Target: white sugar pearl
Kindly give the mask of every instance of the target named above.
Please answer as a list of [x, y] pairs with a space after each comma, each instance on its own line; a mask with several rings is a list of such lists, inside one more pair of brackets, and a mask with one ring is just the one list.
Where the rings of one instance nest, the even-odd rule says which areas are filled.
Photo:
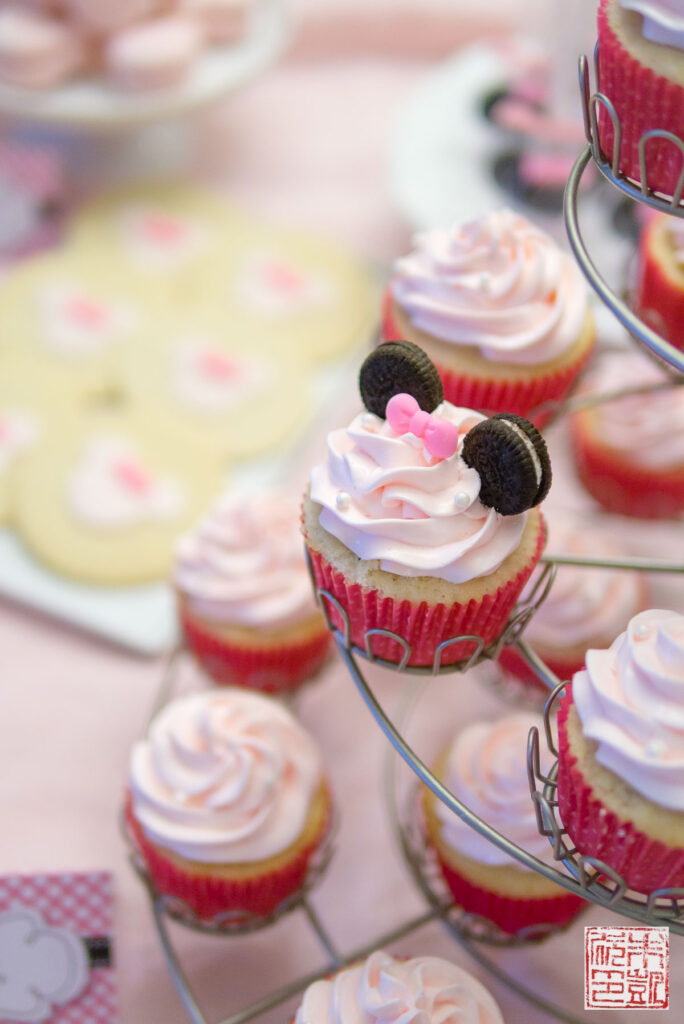
[[362, 417], [362, 426], [366, 429], [373, 432], [377, 431], [378, 427], [378, 418], [374, 413], [365, 412]]
[[458, 492], [454, 497], [454, 503], [456, 507], [460, 509], [464, 509], [468, 507], [470, 503], [470, 499], [469, 495], [465, 492]]
[[645, 748], [646, 756], [653, 758], [659, 758], [664, 754], [666, 749], [664, 741], [660, 739], [651, 739], [647, 744]]
[[351, 501], [351, 497], [348, 492], [340, 491], [336, 497], [336, 505], [339, 509], [343, 510], [349, 508]]
[[182, 804], [186, 803], [187, 799], [187, 795], [181, 791], [177, 791], [174, 795], [175, 802]]
[[491, 274], [485, 272], [480, 275], [479, 283], [481, 288], [485, 289], [489, 287], [491, 283], [492, 279]]
[[648, 636], [649, 632], [649, 627], [645, 623], [641, 623], [634, 627], [633, 631], [635, 636], [641, 638]]

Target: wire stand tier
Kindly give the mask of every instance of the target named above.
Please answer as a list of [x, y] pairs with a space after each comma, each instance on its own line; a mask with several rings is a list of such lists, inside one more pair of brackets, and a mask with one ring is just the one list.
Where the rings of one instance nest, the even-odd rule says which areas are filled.
[[[637, 341], [677, 371], [684, 372], [684, 354], [645, 323], [615, 293], [601, 276], [586, 247], [579, 224], [578, 213], [578, 197], [581, 179], [588, 165], [592, 161], [604, 178], [630, 198], [667, 214], [684, 217], [682, 194], [684, 187], [684, 163], [673, 197], [667, 197], [649, 188], [646, 161], [646, 151], [649, 140], [655, 138], [665, 140], [677, 148], [684, 161], [684, 141], [673, 134], [663, 130], [650, 130], [639, 139], [640, 183], [635, 183], [619, 170], [622, 130], [614, 105], [604, 93], [591, 91], [588, 59], [583, 55], [579, 65], [580, 89], [587, 145], [578, 158], [570, 174], [565, 192], [564, 215], [569, 242], [579, 265], [590, 285], [602, 301]], [[613, 134], [612, 154], [608, 155], [603, 152], [599, 138], [598, 112], [601, 107], [612, 122]], [[595, 52], [595, 75], [598, 82], [598, 46]]]

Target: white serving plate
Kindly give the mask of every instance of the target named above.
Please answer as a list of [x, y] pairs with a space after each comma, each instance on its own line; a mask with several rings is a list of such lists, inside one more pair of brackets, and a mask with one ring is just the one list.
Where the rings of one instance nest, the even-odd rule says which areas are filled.
[[27, 90], [0, 83], [0, 112], [22, 120], [38, 122], [44, 125], [70, 127], [86, 130], [101, 130], [123, 128], [186, 114], [213, 102], [246, 83], [276, 59], [290, 38], [292, 25], [285, 0], [255, 0], [245, 37], [234, 45], [212, 48], [203, 55], [186, 81], [178, 88], [156, 92], [128, 94], [114, 88], [103, 78], [85, 78], [48, 91]]

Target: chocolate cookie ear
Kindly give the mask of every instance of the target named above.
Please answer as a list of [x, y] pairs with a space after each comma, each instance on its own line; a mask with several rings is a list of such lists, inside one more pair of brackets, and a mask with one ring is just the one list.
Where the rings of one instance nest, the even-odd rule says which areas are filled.
[[407, 393], [415, 398], [420, 408], [431, 414], [444, 399], [443, 386], [436, 368], [424, 351], [415, 344], [405, 341], [392, 341], [381, 344], [367, 357], [361, 367], [359, 375], [359, 388], [365, 409], [384, 419], [387, 402], [396, 394]]
[[504, 515], [516, 515], [540, 503], [547, 494], [551, 484], [551, 467], [547, 449], [543, 438], [530, 421], [511, 413], [500, 413], [479, 423], [468, 432], [463, 442], [462, 455], [464, 461], [478, 472], [481, 481], [480, 502]]

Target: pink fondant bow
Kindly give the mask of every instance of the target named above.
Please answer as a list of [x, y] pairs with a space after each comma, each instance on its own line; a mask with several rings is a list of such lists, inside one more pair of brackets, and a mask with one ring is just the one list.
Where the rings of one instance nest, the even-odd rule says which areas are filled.
[[399, 435], [409, 433], [424, 440], [425, 447], [432, 456], [443, 459], [451, 457], [456, 452], [458, 445], [458, 428], [448, 420], [422, 410], [414, 397], [406, 393], [399, 393], [390, 399], [386, 407], [386, 418], [393, 430]]

